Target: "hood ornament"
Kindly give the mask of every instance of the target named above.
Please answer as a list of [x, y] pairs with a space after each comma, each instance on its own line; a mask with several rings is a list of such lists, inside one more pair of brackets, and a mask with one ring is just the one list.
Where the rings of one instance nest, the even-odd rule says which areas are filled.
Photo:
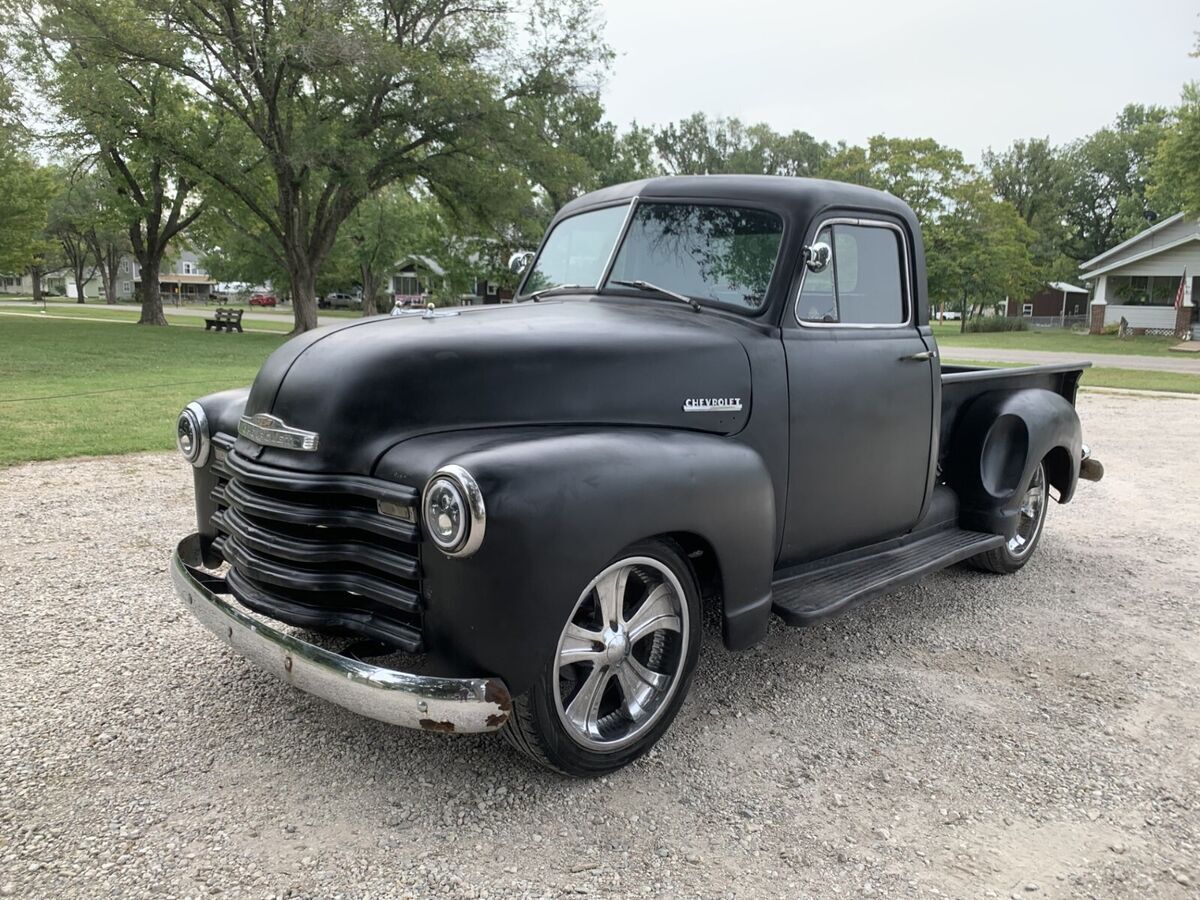
[[239, 435], [260, 445], [315, 453], [319, 444], [319, 433], [290, 427], [277, 417], [266, 413], [260, 413], [252, 416], [243, 416], [239, 422], [238, 431]]

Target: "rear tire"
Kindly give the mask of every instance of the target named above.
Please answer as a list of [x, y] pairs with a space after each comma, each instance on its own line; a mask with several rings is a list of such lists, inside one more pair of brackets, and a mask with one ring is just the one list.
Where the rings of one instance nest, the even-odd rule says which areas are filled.
[[551, 659], [531, 689], [514, 700], [513, 711], [502, 732], [510, 744], [540, 765], [574, 777], [597, 777], [623, 767], [646, 753], [668, 728], [686, 697], [698, 658], [701, 634], [699, 590], [692, 570], [678, 546], [668, 541], [643, 541], [629, 547], [600, 572], [584, 590], [567, 619]]
[[1049, 503], [1048, 485], [1045, 474], [1045, 464], [1040, 462], [1022, 492], [1022, 504], [1018, 513], [1018, 524], [1016, 533], [1001, 546], [967, 561], [975, 568], [1000, 574], [1011, 574], [1022, 568], [1034, 554], [1039, 543]]

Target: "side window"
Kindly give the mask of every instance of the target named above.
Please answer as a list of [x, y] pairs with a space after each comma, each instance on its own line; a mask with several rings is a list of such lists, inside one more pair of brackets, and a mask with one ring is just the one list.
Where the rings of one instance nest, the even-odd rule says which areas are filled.
[[801, 321], [855, 325], [885, 325], [902, 324], [908, 320], [904, 286], [903, 241], [893, 228], [863, 224], [836, 224], [822, 230], [817, 238], [830, 244], [833, 250], [831, 265], [819, 273], [807, 272], [797, 308]]

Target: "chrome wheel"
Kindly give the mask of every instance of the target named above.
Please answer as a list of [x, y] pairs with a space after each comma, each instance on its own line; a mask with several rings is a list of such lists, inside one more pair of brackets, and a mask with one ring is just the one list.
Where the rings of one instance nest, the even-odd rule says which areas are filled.
[[1048, 498], [1048, 486], [1045, 479], [1044, 465], [1039, 463], [1023, 496], [1018, 514], [1017, 530], [1007, 543], [1008, 552], [1015, 559], [1020, 559], [1030, 552], [1036, 542], [1044, 521]]
[[579, 745], [592, 750], [615, 751], [633, 743], [661, 718], [678, 686], [689, 646], [689, 613], [682, 585], [668, 566], [652, 558], [639, 556], [621, 560], [604, 569], [583, 591], [563, 631], [557, 649], [554, 698], [558, 716], [568, 735]]

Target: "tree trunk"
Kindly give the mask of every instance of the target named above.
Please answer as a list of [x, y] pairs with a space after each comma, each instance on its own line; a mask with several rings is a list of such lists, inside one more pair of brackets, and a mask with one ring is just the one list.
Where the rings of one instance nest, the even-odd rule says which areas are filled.
[[117, 266], [103, 254], [99, 258], [98, 268], [105, 295], [106, 305], [115, 305], [117, 301]]
[[363, 317], [377, 315], [379, 311], [377, 302], [378, 288], [376, 281], [376, 275], [370, 266], [364, 264], [360, 267], [363, 293], [362, 311]]
[[43, 303], [42, 274], [42, 269], [38, 266], [31, 266], [29, 270], [31, 279], [33, 299], [34, 303]]
[[77, 304], [85, 304], [85, 288], [86, 284], [83, 269], [83, 265], [77, 262], [73, 266], [73, 277], [76, 289], [77, 297]]
[[288, 266], [294, 322], [294, 329], [288, 334], [294, 336], [318, 327], [318, 310], [316, 286], [316, 270], [300, 252], [292, 256]]
[[164, 326], [168, 324], [163, 311], [159, 280], [159, 276], [161, 264], [161, 253], [139, 260], [141, 280], [140, 288], [142, 301], [141, 315], [138, 321], [138, 325], [149, 325]]
[[965, 334], [969, 308], [968, 301], [965, 291], [964, 293], [961, 306], [960, 332]]

